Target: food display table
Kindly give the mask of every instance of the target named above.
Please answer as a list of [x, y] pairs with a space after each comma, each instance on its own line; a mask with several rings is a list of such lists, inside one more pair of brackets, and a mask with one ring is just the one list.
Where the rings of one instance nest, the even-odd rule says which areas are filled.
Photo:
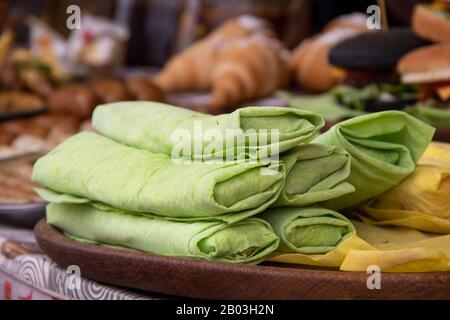
[[44, 254], [36, 244], [32, 230], [21, 229], [0, 224], [0, 300], [35, 300], [98, 299], [121, 300], [151, 300], [164, 298], [162, 296], [137, 292], [126, 289], [119, 288], [97, 282], [74, 276], [77, 270], [64, 270], [59, 267]]

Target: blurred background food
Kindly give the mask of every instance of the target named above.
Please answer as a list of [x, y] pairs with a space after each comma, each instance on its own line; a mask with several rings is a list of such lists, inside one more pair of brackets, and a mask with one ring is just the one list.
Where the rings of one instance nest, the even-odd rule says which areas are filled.
[[[2, 0], [0, 4], [0, 168], [2, 188], [27, 177], [25, 169], [11, 170], [11, 159], [21, 159], [24, 167], [32, 163], [33, 155], [46, 153], [66, 138], [81, 130], [93, 130], [90, 121], [92, 111], [99, 104], [123, 101], [143, 100], [165, 102], [212, 114], [228, 112], [245, 105], [265, 105], [292, 106], [317, 112], [328, 120], [326, 127], [338, 121], [365, 113], [391, 109], [404, 110], [438, 128], [436, 139], [450, 142], [450, 1], [386, 0], [345, 0], [341, 1], [315, 0], [172, 0], [101, 0], [97, 1], [77, 0]], [[368, 27], [371, 13], [366, 10], [372, 5], [381, 5], [381, 30]], [[28, 176], [28, 183], [10, 198], [24, 197], [16, 202], [35, 201]], [[67, 8], [74, 5], [80, 7], [80, 28], [70, 28], [72, 11]]]

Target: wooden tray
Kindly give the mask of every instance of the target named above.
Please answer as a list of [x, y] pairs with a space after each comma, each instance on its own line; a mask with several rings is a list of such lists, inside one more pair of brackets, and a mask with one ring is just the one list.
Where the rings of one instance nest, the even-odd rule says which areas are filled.
[[366, 285], [368, 275], [364, 273], [354, 273], [326, 270], [296, 268], [292, 265], [238, 265], [208, 262], [201, 260], [159, 256], [150, 254], [104, 247], [76, 242], [66, 237], [48, 224], [43, 218], [35, 227], [35, 236], [42, 250], [63, 269], [70, 265], [78, 265], [81, 270], [81, 276], [87, 278], [114, 285], [178, 296], [209, 299], [450, 299], [450, 273], [382, 273], [381, 278], [381, 289], [369, 290]]

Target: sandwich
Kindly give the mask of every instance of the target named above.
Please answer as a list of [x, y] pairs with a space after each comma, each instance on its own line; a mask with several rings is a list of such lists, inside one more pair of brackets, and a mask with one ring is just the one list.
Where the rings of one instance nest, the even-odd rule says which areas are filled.
[[386, 31], [364, 33], [343, 41], [338, 44], [330, 51], [329, 58], [331, 63], [342, 70], [343, 74], [343, 83], [358, 87], [362, 87], [372, 83], [398, 83], [398, 77], [395, 71], [395, 66], [399, 58], [409, 51], [427, 44], [427, 42], [416, 35], [412, 30], [400, 28]]
[[414, 86], [399, 84], [399, 77], [395, 69], [396, 64], [399, 58], [409, 51], [425, 45], [427, 41], [420, 38], [411, 29], [397, 28], [386, 31], [364, 33], [341, 42], [331, 49], [329, 56], [330, 63], [336, 67], [342, 75], [341, 80], [344, 87], [337, 89], [338, 102], [349, 108], [354, 108], [353, 102], [348, 100], [356, 100], [358, 105], [357, 109], [373, 112], [399, 108], [417, 102], [417, 92]]
[[450, 0], [439, 0], [429, 4], [420, 4], [415, 6], [412, 18], [412, 27], [416, 33], [425, 39], [435, 42], [450, 42]]
[[450, 43], [441, 43], [420, 48], [412, 51], [401, 58], [397, 66], [397, 70], [401, 76], [402, 83], [409, 84], [417, 84], [419, 88], [419, 100], [424, 101], [432, 99], [437, 107], [449, 108], [450, 104]]

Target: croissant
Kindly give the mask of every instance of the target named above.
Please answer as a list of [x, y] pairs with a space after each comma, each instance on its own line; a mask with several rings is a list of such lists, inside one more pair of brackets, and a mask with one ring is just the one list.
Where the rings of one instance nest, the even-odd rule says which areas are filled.
[[172, 57], [161, 71], [155, 76], [154, 81], [160, 88], [167, 92], [191, 90], [205, 90], [211, 88], [212, 78], [212, 71], [216, 63], [223, 46], [228, 42], [255, 34], [262, 34], [271, 37], [275, 35], [266, 21], [252, 16], [245, 15], [225, 22], [208, 36], [202, 40], [198, 41], [188, 48]]
[[230, 105], [234, 105], [249, 99], [265, 96], [277, 89], [285, 86], [289, 83], [290, 75], [288, 63], [289, 59], [289, 52], [282, 46], [280, 42], [274, 39], [259, 35], [255, 35], [250, 37], [231, 42], [223, 50], [216, 66], [213, 71], [212, 80], [212, 95], [211, 108], [218, 110]]
[[194, 44], [169, 60], [161, 72], [156, 75], [154, 79], [155, 83], [166, 92], [196, 90], [204, 90], [209, 88], [211, 81], [211, 69], [213, 68], [218, 52], [218, 48], [209, 40], [204, 39]]
[[368, 31], [367, 23], [368, 17], [367, 15], [361, 12], [354, 12], [342, 15], [335, 18], [327, 23], [323, 28], [322, 32], [328, 32], [337, 29], [351, 29], [358, 30], [362, 32]]
[[236, 18], [228, 20], [221, 25], [211, 33], [209, 37], [214, 38], [219, 38], [222, 40], [230, 40], [244, 37], [249, 36], [256, 34], [264, 35], [268, 37], [275, 37], [275, 34], [269, 23], [265, 20], [251, 15], [243, 15]]

